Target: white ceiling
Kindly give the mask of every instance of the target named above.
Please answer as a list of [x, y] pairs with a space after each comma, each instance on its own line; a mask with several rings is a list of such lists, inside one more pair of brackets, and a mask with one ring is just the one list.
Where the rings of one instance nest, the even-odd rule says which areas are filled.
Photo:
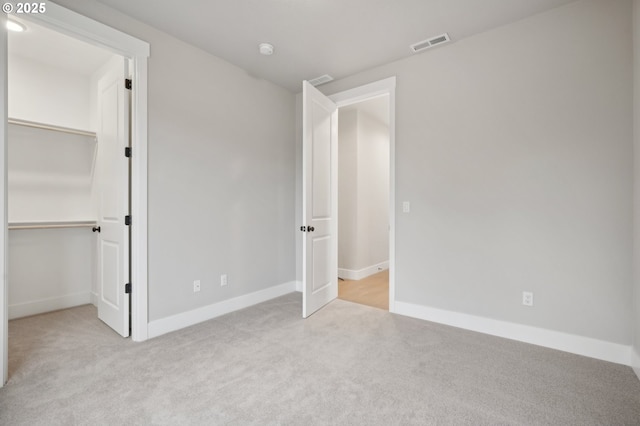
[[8, 54], [26, 58], [34, 61], [70, 71], [82, 75], [89, 76], [113, 56], [111, 52], [38, 25], [30, 21], [25, 21], [12, 17], [12, 19], [19, 21], [27, 27], [27, 31], [18, 33], [8, 31]]
[[[251, 74], [273, 82], [295, 92], [300, 91], [301, 82], [327, 73], [338, 79], [366, 69], [412, 55], [408, 46], [414, 43], [447, 32], [454, 41], [485, 31], [570, 2], [575, 0], [193, 0], [180, 2], [172, 0], [97, 0], [243, 68]], [[275, 54], [269, 58], [258, 54], [258, 45], [262, 41], [275, 45]]]

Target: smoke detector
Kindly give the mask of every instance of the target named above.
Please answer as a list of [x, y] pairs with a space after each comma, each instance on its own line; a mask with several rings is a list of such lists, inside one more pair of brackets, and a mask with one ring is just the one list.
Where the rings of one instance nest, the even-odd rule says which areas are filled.
[[259, 46], [259, 51], [262, 55], [269, 56], [273, 54], [274, 52], [274, 46], [269, 43], [261, 43]]
[[418, 53], [425, 50], [450, 41], [450, 39], [447, 33], [445, 33], [438, 36], [433, 37], [429, 39], [421, 41], [411, 45], [410, 47], [413, 53]]

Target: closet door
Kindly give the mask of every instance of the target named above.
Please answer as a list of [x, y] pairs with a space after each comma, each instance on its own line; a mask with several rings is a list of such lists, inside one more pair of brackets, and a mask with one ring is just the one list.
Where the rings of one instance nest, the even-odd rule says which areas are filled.
[[125, 79], [127, 75], [127, 61], [123, 58], [119, 58], [118, 63], [99, 82], [98, 88], [99, 116], [98, 146], [99, 178], [99, 205], [98, 224], [100, 228], [98, 248], [98, 284], [99, 288], [98, 317], [118, 333], [125, 337], [129, 336], [130, 326], [130, 295], [125, 288], [129, 280], [129, 227], [125, 223], [125, 218], [129, 213], [129, 158], [124, 156], [125, 147], [129, 147], [129, 93], [125, 86]]

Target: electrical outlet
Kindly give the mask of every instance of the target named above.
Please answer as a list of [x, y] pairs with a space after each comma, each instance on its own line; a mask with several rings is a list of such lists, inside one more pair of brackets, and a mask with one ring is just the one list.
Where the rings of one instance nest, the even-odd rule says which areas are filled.
[[534, 304], [534, 300], [533, 298], [534, 296], [532, 292], [526, 292], [526, 291], [522, 293], [522, 304], [526, 306], [531, 306], [531, 308]]
[[220, 285], [222, 286], [226, 286], [228, 283], [228, 278], [227, 274], [222, 274], [220, 277]]
[[195, 292], [199, 292], [201, 288], [201, 284], [200, 280], [195, 280], [193, 283], [193, 291]]

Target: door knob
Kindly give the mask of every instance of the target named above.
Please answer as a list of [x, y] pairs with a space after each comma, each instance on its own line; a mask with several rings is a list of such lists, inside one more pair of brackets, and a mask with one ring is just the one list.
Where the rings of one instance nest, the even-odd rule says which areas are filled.
[[309, 226], [308, 229], [309, 232], [312, 232], [316, 229], [312, 226]]
[[100, 233], [101, 231], [101, 230], [100, 226], [96, 226], [98, 227], [93, 227], [92, 230], [93, 232], [97, 232]]

